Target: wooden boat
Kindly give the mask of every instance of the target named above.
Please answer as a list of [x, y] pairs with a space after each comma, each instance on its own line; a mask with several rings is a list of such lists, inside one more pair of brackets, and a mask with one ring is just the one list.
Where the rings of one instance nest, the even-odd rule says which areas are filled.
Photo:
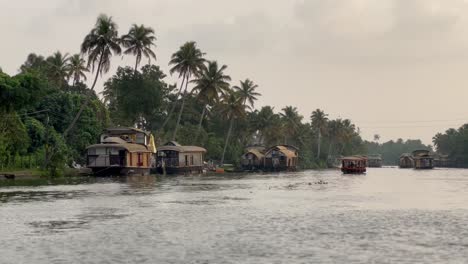
[[341, 164], [342, 162], [341, 171], [345, 174], [362, 174], [366, 172], [367, 162], [367, 158], [362, 156], [349, 156], [351, 157], [347, 157], [341, 158]]
[[401, 155], [399, 159], [399, 168], [405, 168], [405, 169], [409, 168], [413, 168], [414, 166], [414, 160], [412, 155], [408, 153], [405, 153]]
[[414, 168], [417, 169], [433, 169], [434, 167], [433, 160], [434, 160], [430, 153], [430, 151], [426, 150], [415, 150], [417, 151], [413, 151], [412, 155], [414, 160]]
[[368, 158], [368, 167], [371, 168], [381, 168], [383, 165], [383, 160], [381, 155], [380, 154], [377, 154], [373, 155], [369, 155]]
[[139, 175], [149, 175], [151, 167], [155, 164], [154, 157], [156, 150], [153, 136], [148, 132], [134, 128], [118, 127], [116, 128], [107, 128], [101, 136], [100, 144], [91, 145], [87, 147], [87, 167], [92, 170], [94, 175], [128, 175], [132, 174]]
[[157, 164], [158, 172], [164, 174], [164, 173], [171, 174], [199, 173], [202, 173], [204, 168], [204, 156], [207, 151], [204, 148], [196, 146], [183, 146], [178, 143], [174, 141], [170, 141], [163, 146], [159, 147], [157, 151]]

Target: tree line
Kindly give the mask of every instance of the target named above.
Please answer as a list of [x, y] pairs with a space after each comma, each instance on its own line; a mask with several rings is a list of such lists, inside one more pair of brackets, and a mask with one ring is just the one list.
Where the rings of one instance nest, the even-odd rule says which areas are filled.
[[[301, 116], [295, 106], [287, 106], [278, 110], [271, 106], [266, 106], [256, 109], [255, 104], [261, 95], [258, 91], [258, 85], [249, 77], [236, 82], [228, 73], [228, 66], [208, 58], [206, 53], [193, 41], [184, 42], [169, 60], [170, 74], [178, 78], [177, 83], [167, 83], [165, 74], [157, 64], [156, 44], [157, 38], [154, 30], [144, 25], [132, 25], [127, 34], [120, 35], [117, 26], [112, 17], [100, 14], [94, 26], [85, 37], [78, 54], [71, 55], [58, 51], [49, 56], [30, 54], [15, 76], [10, 76], [0, 71], [0, 166], [8, 166], [11, 157], [34, 154], [43, 159], [44, 168], [60, 169], [64, 164], [84, 163], [86, 145], [96, 143], [103, 128], [110, 126], [133, 126], [153, 132], [160, 145], [169, 140], [176, 140], [182, 144], [204, 146], [208, 151], [207, 158], [226, 163], [238, 164], [245, 147], [252, 145], [272, 146], [278, 144], [294, 145], [300, 149], [300, 163], [303, 168], [325, 167], [330, 157], [353, 154], [366, 154], [366, 145], [360, 136], [359, 129], [348, 119], [330, 119], [323, 110], [317, 109], [307, 117]], [[135, 57], [134, 67], [118, 67], [116, 73], [105, 81], [101, 99], [95, 93], [95, 86], [100, 77], [109, 71], [113, 58], [122, 55]], [[92, 83], [89, 88], [85, 82], [92, 75]]]

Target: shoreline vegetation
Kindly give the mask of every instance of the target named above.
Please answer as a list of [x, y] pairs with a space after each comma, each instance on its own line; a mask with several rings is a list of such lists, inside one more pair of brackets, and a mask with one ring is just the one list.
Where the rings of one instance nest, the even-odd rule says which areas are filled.
[[[175, 140], [184, 145], [198, 145], [208, 149], [207, 159], [238, 166], [244, 150], [247, 146], [289, 144], [300, 148], [299, 164], [302, 169], [327, 169], [330, 158], [343, 155], [380, 153], [384, 156], [384, 165], [395, 165], [400, 154], [417, 149], [433, 149], [422, 144], [420, 140], [398, 140], [380, 144], [377, 134], [373, 142], [362, 140], [358, 127], [349, 119], [332, 119], [320, 108], [304, 118], [295, 106], [289, 106], [279, 109], [267, 105], [256, 109], [255, 102], [260, 98], [259, 85], [247, 76], [230, 76], [228, 66], [211, 58], [193, 41], [188, 41], [176, 49], [169, 62], [170, 72], [165, 74], [157, 64], [165, 64], [157, 59], [156, 32], [148, 26], [133, 24], [127, 33], [121, 35], [112, 17], [100, 14], [95, 24], [84, 38], [79, 54], [70, 54], [59, 51], [47, 56], [30, 53], [16, 75], [10, 76], [0, 70], [0, 172], [17, 171], [26, 171], [36, 176], [44, 175], [58, 177], [66, 175], [77, 164], [85, 164], [85, 147], [96, 142], [104, 128], [112, 126], [130, 126], [153, 132], [159, 146], [169, 140]], [[434, 144], [438, 153], [446, 155], [468, 165], [468, 124], [457, 130], [453, 129], [434, 137]], [[96, 84], [115, 62], [116, 56], [132, 56], [135, 60], [135, 65], [118, 67], [114, 75], [106, 80], [100, 98], [95, 91]], [[167, 74], [178, 78], [177, 84], [166, 81]], [[93, 82], [89, 88], [86, 84], [87, 77]]]

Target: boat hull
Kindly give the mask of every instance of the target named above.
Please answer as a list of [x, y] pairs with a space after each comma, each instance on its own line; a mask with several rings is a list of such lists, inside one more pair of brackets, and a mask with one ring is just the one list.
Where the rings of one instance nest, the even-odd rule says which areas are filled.
[[366, 168], [341, 168], [341, 170], [343, 173], [344, 174], [362, 174], [366, 173]]
[[136, 175], [150, 175], [150, 168], [138, 168], [118, 167], [93, 167], [91, 168], [90, 168], [93, 172], [94, 175], [99, 176], [117, 176]]

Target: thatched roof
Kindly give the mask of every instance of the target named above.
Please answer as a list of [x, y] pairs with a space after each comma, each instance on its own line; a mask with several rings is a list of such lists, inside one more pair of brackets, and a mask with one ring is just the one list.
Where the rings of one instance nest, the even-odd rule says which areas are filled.
[[290, 149], [289, 146], [279, 145], [280, 146], [275, 146], [270, 148], [265, 154], [266, 155], [272, 151], [275, 150], [279, 151], [285, 155], [286, 157], [291, 158], [297, 157], [297, 156], [296, 152]]
[[254, 155], [259, 159], [264, 158], [262, 157], [266, 156], [257, 149], [250, 149], [243, 155], [245, 156], [249, 154], [250, 153]]

